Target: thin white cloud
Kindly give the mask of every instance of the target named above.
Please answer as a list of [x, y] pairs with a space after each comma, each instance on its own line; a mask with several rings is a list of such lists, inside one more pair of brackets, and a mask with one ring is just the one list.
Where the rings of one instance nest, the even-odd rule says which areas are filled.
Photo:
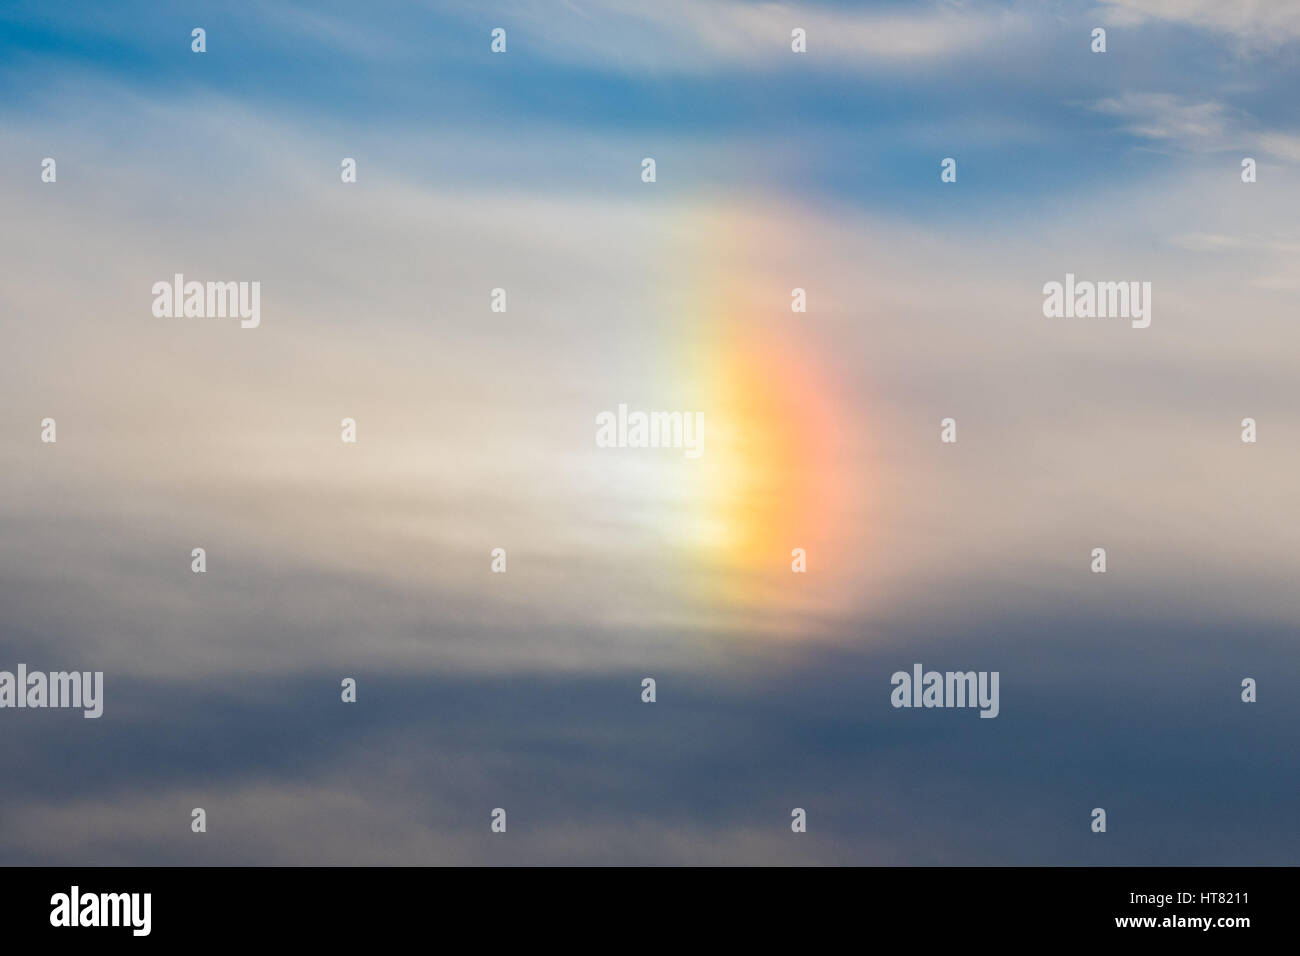
[[1300, 5], [1291, 0], [1103, 0], [1107, 5], [1108, 23], [1124, 26], [1141, 24], [1150, 21], [1161, 21], [1183, 24], [1229, 35], [1257, 47], [1274, 47], [1300, 39]]
[[1190, 251], [1222, 251], [1230, 249], [1244, 249], [1256, 252], [1275, 252], [1293, 255], [1300, 252], [1300, 239], [1293, 237], [1248, 235], [1242, 236], [1206, 233], [1190, 233], [1176, 236], [1173, 244]]
[[1259, 131], [1253, 117], [1218, 100], [1186, 97], [1168, 93], [1148, 92], [1127, 92], [1119, 96], [1104, 99], [1093, 104], [1093, 110], [1120, 120], [1124, 130], [1162, 148], [1191, 152], [1209, 152], [1221, 150], [1240, 150], [1243, 156], [1267, 156], [1283, 162], [1300, 162], [1300, 135], [1281, 131]]
[[791, 63], [791, 30], [802, 27], [807, 37], [806, 63], [812, 68], [823, 65], [868, 70], [882, 66], [923, 65], [938, 62], [1003, 41], [1028, 22], [1011, 10], [971, 12], [949, 5], [926, 6], [899, 12], [878, 12], [777, 3], [745, 3], [734, 0], [661, 0], [651, 3], [628, 0], [574, 0], [561, 12], [550, 2], [522, 2], [504, 10], [498, 17], [501, 26], [539, 54], [561, 60], [601, 64], [630, 70], [699, 71], [740, 67], [756, 69], [777, 68]]
[[1097, 111], [1120, 119], [1127, 131], [1140, 137], [1189, 148], [1220, 148], [1226, 138], [1229, 110], [1223, 103], [1211, 100], [1193, 100], [1171, 94], [1127, 92], [1119, 96], [1101, 100], [1093, 106]]
[[1257, 140], [1262, 149], [1273, 156], [1291, 161], [1300, 163], [1300, 135], [1275, 132], [1261, 134]]

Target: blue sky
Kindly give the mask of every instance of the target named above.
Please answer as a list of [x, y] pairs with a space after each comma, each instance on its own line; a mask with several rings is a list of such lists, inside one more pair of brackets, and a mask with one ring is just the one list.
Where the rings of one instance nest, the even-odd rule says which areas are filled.
[[[1261, 130], [1288, 133], [1290, 80], [1294, 77], [1294, 24], [1266, 33], [1243, 14], [1236, 32], [1198, 25], [1195, 3], [1152, 8], [1189, 11], [1186, 16], [1141, 17], [1144, 4], [871, 4], [855, 5], [667, 4], [646, 12], [631, 4], [377, 4], [360, 24], [351, 5], [335, 3], [237, 8], [224, 4], [133, 4], [110, 9], [17, 3], [5, 12], [3, 80], [10, 112], [56, 109], [72, 86], [89, 98], [119, 87], [136, 95], [181, 102], [216, 97], [381, 150], [386, 135], [415, 128], [511, 139], [544, 131], [618, 136], [652, 146], [735, 144], [747, 149], [681, 165], [681, 179], [711, 189], [753, 180], [787, 191], [899, 213], [925, 203], [931, 216], [945, 209], [931, 187], [937, 156], [960, 155], [970, 187], [957, 213], [985, 217], [991, 207], [1056, 192], [1062, 180], [1080, 189], [1124, 179], [1160, 178], [1174, 165], [1195, 161], [1186, 151], [1260, 149], [1252, 140]], [[1160, 107], [1135, 100], [1103, 113], [1096, 106], [1125, 93], [1160, 95], [1169, 124], [1207, 102], [1223, 110], [1226, 128], [1196, 144], [1133, 133], [1134, 120], [1146, 122]], [[591, 177], [566, 171], [532, 150], [482, 174], [499, 181], [531, 175], [554, 188], [592, 188]], [[876, 45], [862, 53], [829, 43], [814, 25], [844, 23]], [[789, 56], [787, 32], [774, 27], [801, 18], [814, 26], [809, 57]], [[911, 34], [934, 37], [920, 55], [890, 54], [900, 23]], [[509, 29], [509, 57], [484, 60], [485, 37], [496, 24]], [[175, 39], [201, 23], [211, 36], [208, 53], [199, 59]], [[474, 175], [379, 154], [411, 175]], [[1112, 33], [1105, 57], [1089, 52], [1090, 29], [1105, 24]], [[714, 23], [717, 34], [699, 35], [698, 23]], [[753, 51], [752, 34], [772, 49]], [[698, 13], [674, 22], [680, 8]]]

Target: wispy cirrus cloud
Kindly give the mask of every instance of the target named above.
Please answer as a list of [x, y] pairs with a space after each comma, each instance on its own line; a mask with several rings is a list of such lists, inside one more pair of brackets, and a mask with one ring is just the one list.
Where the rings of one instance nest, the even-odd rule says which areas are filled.
[[1275, 129], [1265, 130], [1250, 114], [1219, 99], [1191, 97], [1162, 92], [1127, 92], [1093, 103], [1096, 112], [1115, 118], [1125, 132], [1150, 142], [1154, 146], [1177, 151], [1204, 152], [1233, 149], [1263, 154], [1284, 162], [1300, 162], [1300, 135]]
[[[792, 29], [806, 30], [810, 64], [867, 71], [883, 66], [917, 68], [989, 46], [1028, 26], [1028, 19], [1015, 9], [975, 10], [950, 4], [912, 5], [874, 10], [801, 4], [739, 2], [735, 0], [662, 0], [653, 4], [623, 0], [575, 0], [560, 7], [547, 2], [524, 2], [503, 8], [495, 14], [500, 25], [517, 30], [522, 41], [534, 43], [537, 53], [549, 58], [635, 70], [704, 72], [741, 67], [749, 69], [777, 68], [789, 63]], [[481, 20], [481, 8], [473, 3], [464, 9]]]
[[1253, 45], [1273, 47], [1300, 40], [1300, 5], [1287, 0], [1170, 0], [1103, 0], [1109, 23], [1121, 25], [1138, 25], [1151, 21], [1175, 23], [1230, 35]]
[[1126, 91], [1118, 96], [1104, 99], [1095, 104], [1096, 111], [1122, 120], [1125, 130], [1142, 138], [1193, 147], [1219, 148], [1228, 126], [1229, 109], [1224, 103], [1211, 100], [1193, 100], [1166, 93], [1138, 93]]

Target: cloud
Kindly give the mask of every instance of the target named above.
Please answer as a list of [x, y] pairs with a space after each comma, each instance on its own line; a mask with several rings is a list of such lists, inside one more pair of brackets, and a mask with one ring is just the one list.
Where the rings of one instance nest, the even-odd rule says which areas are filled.
[[1271, 131], [1261, 131], [1255, 139], [1264, 152], [1293, 163], [1300, 163], [1300, 134]]
[[1121, 25], [1137, 25], [1152, 21], [1181, 24], [1228, 35], [1247, 42], [1255, 48], [1274, 48], [1300, 39], [1300, 6], [1288, 0], [1234, 0], [1228, 3], [1217, 0], [1104, 0], [1110, 23]]
[[[99, 722], [56, 712], [6, 712], [0, 759], [11, 770], [0, 779], [0, 863], [45, 865], [812, 864], [944, 865], [1286, 863], [1300, 845], [1300, 826], [1275, 795], [1296, 786], [1297, 702], [1282, 690], [1298, 678], [1288, 622], [1273, 629], [1235, 627], [1229, 643], [1217, 621], [1135, 621], [1096, 606], [1091, 611], [965, 619], [953, 632], [907, 629], [898, 645], [833, 653], [804, 648], [760, 669], [733, 666], [711, 673], [657, 667], [659, 702], [639, 701], [639, 668], [611, 674], [459, 676], [359, 672], [358, 703], [341, 704], [334, 674], [303, 668], [291, 677], [118, 681]], [[889, 674], [916, 661], [939, 669], [970, 666], [1000, 670], [1002, 713], [984, 721], [970, 710], [896, 710], [889, 705]], [[1100, 804], [1125, 824], [1113, 846], [1089, 838], [1087, 810]], [[1237, 700], [1241, 674], [1260, 676], [1261, 702], [1248, 707]], [[788, 828], [792, 807], [808, 810], [809, 833], [795, 837]], [[506, 808], [508, 833], [490, 834], [489, 813]], [[189, 831], [193, 807], [207, 811], [208, 833]]]
[[[649, 652], [680, 661], [709, 662], [747, 640], [835, 640], [849, 622], [948, 613], [1003, 601], [1009, 581], [1038, 581], [1044, 593], [1071, 598], [1090, 585], [1071, 570], [1094, 532], [1143, 557], [1114, 587], [1136, 608], [1219, 573], [1241, 575], [1227, 602], [1255, 620], [1289, 613], [1295, 592], [1276, 584], [1292, 543], [1268, 510], [1295, 464], [1285, 416], [1294, 328], [1277, 318], [1278, 250], [1232, 262], [1206, 248], [1189, 275], [1186, 236], [1285, 237], [1292, 194], [1283, 180], [1244, 188], [1231, 174], [1078, 189], [1017, 216], [930, 229], [911, 220], [809, 204], [749, 185], [703, 203], [699, 192], [579, 194], [541, 178], [528, 189], [388, 176], [365, 165], [355, 192], [339, 184], [327, 133], [238, 111], [155, 109], [114, 113], [115, 148], [78, 117], [73, 144], [95, 177], [71, 176], [56, 189], [0, 184], [6, 208], [31, 227], [0, 244], [21, 283], [0, 291], [13, 322], [8, 352], [23, 370], [0, 381], [4, 403], [18, 410], [0, 448], [9, 482], [0, 557], [16, 648], [35, 646], [51, 657], [80, 649], [118, 673], [292, 671], [304, 657], [345, 665], [361, 637], [375, 665], [474, 670], [627, 666]], [[849, 487], [817, 548], [818, 575], [795, 590], [774, 556], [769, 579], [745, 567], [716, 566], [691, 548], [704, 517], [760, 506], [729, 483], [698, 498], [681, 461], [652, 461], [595, 450], [591, 416], [626, 399], [687, 408], [718, 375], [717, 359], [759, 339], [788, 345], [764, 389], [800, 378], [835, 415], [833, 472]], [[1045, 322], [1038, 289], [1069, 271], [1155, 280], [1157, 316], [1149, 337], [1098, 324]], [[177, 271], [263, 280], [264, 327], [252, 332], [148, 315], [150, 283]], [[1238, 406], [1271, 417], [1264, 470], [1209, 451], [1233, 440]], [[956, 406], [977, 437], [946, 458], [936, 457], [935, 424]], [[1004, 479], [1008, 460], [1022, 462], [1045, 490], [1029, 499]], [[792, 325], [787, 308], [794, 277], [814, 292], [809, 317]], [[32, 438], [52, 405], [61, 427], [56, 457]], [[75, 243], [96, 269], [70, 274], [54, 251]], [[1252, 488], [1254, 499], [1206, 512], [1225, 484]], [[504, 320], [486, 312], [487, 290], [509, 285], [512, 310]], [[336, 428], [345, 413], [361, 422], [360, 446], [342, 450]], [[565, 147], [563, 135], [530, 132], [525, 144], [541, 156]], [[390, 144], [418, 168], [429, 139], [416, 135]], [[490, 576], [487, 553], [498, 544], [510, 549], [509, 576]], [[468, 155], [490, 155], [491, 138], [464, 132], [457, 141]], [[38, 156], [40, 133], [17, 124], [11, 140]], [[207, 577], [187, 571], [193, 546], [209, 548]], [[1116, 464], [1107, 484], [1097, 484], [1098, 442]], [[1188, 476], [1179, 461], [1194, 450], [1213, 463]], [[161, 348], [169, 357], [140, 375], [140, 358]], [[162, 149], [152, 125], [184, 145]], [[39, 129], [72, 138], [46, 114]]]
[[[786, 70], [957, 71], [978, 50], [1037, 80], [1065, 30], [1004, 55], [1020, 20], [959, 5], [860, 9], [674, 1], [512, 5], [502, 12], [516, 59], [488, 61], [486, 19], [473, 3], [443, 32], [378, 28], [448, 71], [388, 72], [411, 62], [325, 11], [295, 36], [240, 20], [252, 44], [213, 42], [209, 61], [110, 19], [112, 31], [154, 57], [75, 68], [38, 56], [51, 78], [7, 99], [5, 153], [24, 174], [0, 177], [0, 206], [17, 227], [0, 234], [5, 351], [0, 356], [0, 664], [105, 669], [105, 716], [8, 710], [0, 743], [0, 860], [38, 863], [836, 863], [1288, 862], [1300, 836], [1276, 793], [1296, 790], [1294, 626], [1300, 603], [1293, 577], [1300, 431], [1295, 415], [1294, 178], [1240, 184], [1234, 160], [1190, 172], [1155, 155], [1147, 177], [1113, 162], [1113, 138], [1085, 142], [1053, 85], [1002, 98], [980, 83], [871, 91], [826, 75], [797, 138], [765, 97]], [[794, 521], [739, 563], [695, 550], [719, 514], [772, 514], [796, 498], [762, 490], [762, 468], [701, 487], [683, 462], [596, 450], [592, 413], [626, 400], [653, 406], [745, 408], [750, 440], [770, 438], [768, 412], [825, 432], [826, 459], [775, 443], [803, 501], [828, 504], [823, 523]], [[1294, 135], [1262, 127], [1223, 97], [1088, 90], [1095, 125], [1117, 124], [1149, 146], [1200, 154], [1246, 141], [1294, 159]], [[914, 662], [1002, 671], [1002, 717], [892, 711], [887, 674]], [[261, 329], [151, 317], [149, 285], [176, 272], [263, 282]], [[1067, 273], [1154, 282], [1154, 325], [1043, 319], [1040, 289]], [[348, 112], [338, 104], [361, 84], [419, 108], [418, 122]], [[339, 70], [332, 57], [282, 56], [292, 43], [384, 58], [384, 70]], [[1086, 809], [1100, 802], [1125, 823], [1103, 845], [1088, 839]], [[721, 129], [689, 110], [704, 91], [720, 118], [748, 96], [751, 112]], [[728, 362], [758, 353], [748, 393], [727, 394]], [[912, 128], [926, 155], [891, 162], [892, 131]], [[940, 185], [935, 160], [961, 142], [962, 183]], [[810, 167], [855, 180], [828, 198], [809, 187]], [[789, 548], [817, 535], [806, 577], [788, 572]], [[644, 149], [659, 153], [661, 180], [650, 190], [635, 176]], [[1246, 674], [1266, 676], [1254, 709], [1235, 696]], [[59, 156], [58, 185], [37, 182], [35, 156]], [[485, 813], [508, 806], [511, 836], [494, 841]], [[789, 54], [790, 26], [809, 29], [808, 61]], [[636, 74], [637, 83], [599, 85], [584, 68]], [[361, 181], [342, 186], [338, 159], [356, 152]], [[791, 807], [810, 810], [806, 840], [788, 832]], [[1262, 441], [1243, 447], [1237, 422], [1257, 416]], [[1087, 572], [1090, 548], [1110, 549], [1109, 574]], [[57, 447], [36, 439], [43, 415], [59, 418]], [[360, 444], [338, 442], [341, 416], [359, 419]], [[359, 677], [359, 703], [338, 701], [340, 676]], [[960, 444], [939, 445], [940, 419], [959, 420]], [[191, 806], [210, 811], [206, 837], [188, 832]], [[488, 572], [495, 545], [510, 549], [508, 575]], [[639, 703], [644, 675], [660, 679], [658, 704]], [[510, 289], [507, 315], [486, 308], [494, 286]], [[189, 573], [193, 546], [208, 548], [208, 573]], [[794, 285], [809, 290], [809, 312], [789, 312]], [[499, 113], [471, 98], [486, 86], [498, 93]], [[1045, 161], [1027, 130], [1061, 148]], [[711, 72], [747, 73], [729, 91]], [[828, 473], [849, 493], [822, 497]]]
[[1182, 248], [1197, 252], [1235, 249], [1290, 255], [1300, 254], [1300, 238], [1282, 236], [1232, 235], [1193, 233], [1175, 237], [1174, 243]]
[[973, 13], [961, 7], [939, 4], [877, 12], [844, 7], [721, 0], [664, 0], [650, 4], [627, 0], [574, 0], [562, 7], [538, 0], [516, 4], [496, 16], [501, 25], [518, 32], [515, 49], [564, 62], [596, 64], [620, 70], [713, 72], [728, 69], [774, 70], [791, 65], [791, 30], [799, 26], [808, 32], [808, 68], [834, 67], [862, 73], [888, 68], [921, 69], [1007, 40], [1026, 25], [1020, 14], [1008, 9]]
[[1119, 96], [1103, 99], [1094, 105], [1095, 111], [1124, 120], [1125, 130], [1136, 136], [1190, 149], [1219, 149], [1224, 147], [1230, 111], [1223, 103], [1211, 100], [1193, 100], [1171, 94], [1125, 92]]
[[1119, 95], [1103, 99], [1093, 104], [1094, 111], [1119, 119], [1127, 133], [1151, 142], [1154, 147], [1195, 153], [1234, 150], [1246, 155], [1260, 154], [1288, 163], [1300, 162], [1300, 135], [1263, 127], [1261, 123], [1245, 111], [1231, 106], [1220, 100], [1189, 97], [1168, 93], [1127, 91]]

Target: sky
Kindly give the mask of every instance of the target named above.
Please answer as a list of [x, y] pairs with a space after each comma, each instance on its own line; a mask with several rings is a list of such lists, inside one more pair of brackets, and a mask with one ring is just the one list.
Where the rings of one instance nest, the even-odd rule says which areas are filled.
[[[10, 3], [0, 21], [0, 669], [103, 671], [105, 714], [0, 708], [0, 864], [1292, 865], [1300, 835], [1290, 804], [1300, 782], [1297, 531], [1300, 407], [1297, 402], [1300, 4], [1290, 0], [805, 4], [701, 0], [481, 3]], [[1000, 673], [1000, 713], [891, 706], [891, 674], [925, 668]], [[1152, 323], [1044, 316], [1044, 283], [1079, 278], [1152, 283]], [[151, 286], [173, 277], [261, 283], [261, 322], [154, 316]], [[704, 452], [599, 446], [595, 416], [618, 406], [702, 414]]]

